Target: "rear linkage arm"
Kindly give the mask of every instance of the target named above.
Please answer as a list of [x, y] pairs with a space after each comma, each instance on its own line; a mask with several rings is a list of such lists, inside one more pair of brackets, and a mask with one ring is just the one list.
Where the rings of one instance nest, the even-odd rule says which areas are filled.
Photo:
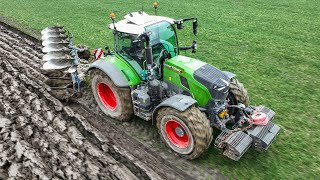
[[254, 109], [253, 107], [246, 107], [246, 106], [242, 104], [234, 105], [230, 105], [226, 104], [225, 107], [228, 108], [237, 108], [238, 110], [238, 111], [234, 118], [232, 118], [228, 115], [227, 114], [224, 118], [220, 118], [218, 114], [220, 113], [214, 113], [214, 119], [215, 120], [211, 121], [215, 127], [221, 130], [227, 129], [226, 124], [226, 123], [230, 122], [230, 121], [234, 123], [232, 129], [236, 129], [245, 125], [250, 125], [250, 115], [253, 113]]

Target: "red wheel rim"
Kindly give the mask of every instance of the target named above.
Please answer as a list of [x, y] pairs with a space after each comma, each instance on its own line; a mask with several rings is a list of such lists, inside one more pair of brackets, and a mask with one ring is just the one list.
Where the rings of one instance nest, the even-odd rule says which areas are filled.
[[[180, 148], [184, 148], [188, 147], [189, 143], [190, 143], [189, 136], [186, 130], [185, 129], [184, 125], [177, 121], [173, 119], [170, 119], [165, 125], [165, 130], [168, 138], [171, 142], [172, 143], [176, 146]], [[177, 130], [181, 131], [180, 132], [180, 134], [177, 134]], [[182, 130], [184, 134], [182, 136]], [[178, 128], [180, 129], [177, 129]]]
[[111, 88], [106, 84], [104, 83], [98, 83], [97, 87], [98, 93], [98, 95], [100, 99], [104, 106], [110, 110], [112, 110], [116, 109], [117, 105], [117, 103], [115, 95]]

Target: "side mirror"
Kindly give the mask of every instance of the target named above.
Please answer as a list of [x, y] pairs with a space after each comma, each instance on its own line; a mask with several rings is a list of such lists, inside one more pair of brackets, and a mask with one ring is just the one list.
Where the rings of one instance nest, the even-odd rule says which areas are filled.
[[197, 20], [196, 18], [193, 22], [193, 33], [196, 37], [197, 33], [197, 29], [198, 25]]

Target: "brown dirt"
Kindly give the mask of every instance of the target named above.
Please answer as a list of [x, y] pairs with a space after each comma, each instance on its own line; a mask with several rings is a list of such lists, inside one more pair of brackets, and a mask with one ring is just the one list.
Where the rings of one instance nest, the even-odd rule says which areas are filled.
[[21, 179], [150, 179], [224, 179], [217, 170], [200, 168], [194, 163], [181, 159], [166, 149], [154, 129], [141, 126], [141, 120], [122, 123], [104, 116], [97, 106], [89, 88], [83, 87], [83, 96], [76, 101], [62, 102], [51, 95], [60, 96], [43, 82], [48, 81], [47, 73], [41, 70], [42, 62], [41, 44], [38, 40], [0, 22], [0, 159], [0, 179], [14, 178]]

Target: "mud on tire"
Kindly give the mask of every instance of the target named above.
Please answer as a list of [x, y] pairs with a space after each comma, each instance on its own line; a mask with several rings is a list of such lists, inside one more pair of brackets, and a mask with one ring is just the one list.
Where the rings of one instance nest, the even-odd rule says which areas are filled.
[[[103, 112], [107, 115], [111, 117], [119, 120], [124, 121], [130, 120], [133, 116], [133, 107], [131, 97], [130, 89], [128, 88], [122, 88], [116, 87], [116, 86], [108, 76], [103, 72], [97, 69], [95, 69], [91, 71], [91, 73], [92, 81], [91, 86], [94, 97], [98, 105]], [[115, 102], [103, 102], [103, 96], [101, 96], [101, 91], [102, 89], [109, 91], [111, 90]], [[99, 86], [103, 86], [101, 90], [101, 87], [98, 89], [98, 85]], [[99, 89], [100, 89], [100, 95], [99, 93]], [[106, 98], [108, 97], [104, 96], [106, 100]], [[107, 101], [109, 101], [108, 98]]]
[[249, 97], [246, 89], [245, 89], [243, 84], [236, 79], [231, 79], [230, 85], [229, 94], [232, 93], [234, 97], [237, 101], [237, 103], [241, 103], [247, 106], [249, 105]]
[[[236, 79], [231, 79], [228, 97], [227, 97], [230, 105], [236, 105], [239, 103], [241, 103], [248, 107], [249, 104], [249, 97], [246, 89], [245, 89], [243, 84], [241, 83]], [[229, 110], [229, 114], [234, 115], [237, 113], [237, 109], [235, 108], [230, 108]]]
[[[157, 114], [157, 125], [160, 136], [167, 146], [183, 158], [192, 160], [200, 156], [209, 146], [212, 140], [212, 129], [209, 122], [204, 113], [202, 113], [197, 107], [193, 106], [182, 112], [170, 107], [165, 107], [159, 110]], [[188, 140], [182, 139], [182, 143], [177, 145], [168, 134], [171, 131], [171, 134], [178, 131], [171, 130], [170, 129], [171, 126], [175, 127], [174, 123], [178, 123], [180, 127], [180, 133], [183, 128], [184, 133], [188, 135]], [[176, 136], [177, 134], [173, 135]]]

